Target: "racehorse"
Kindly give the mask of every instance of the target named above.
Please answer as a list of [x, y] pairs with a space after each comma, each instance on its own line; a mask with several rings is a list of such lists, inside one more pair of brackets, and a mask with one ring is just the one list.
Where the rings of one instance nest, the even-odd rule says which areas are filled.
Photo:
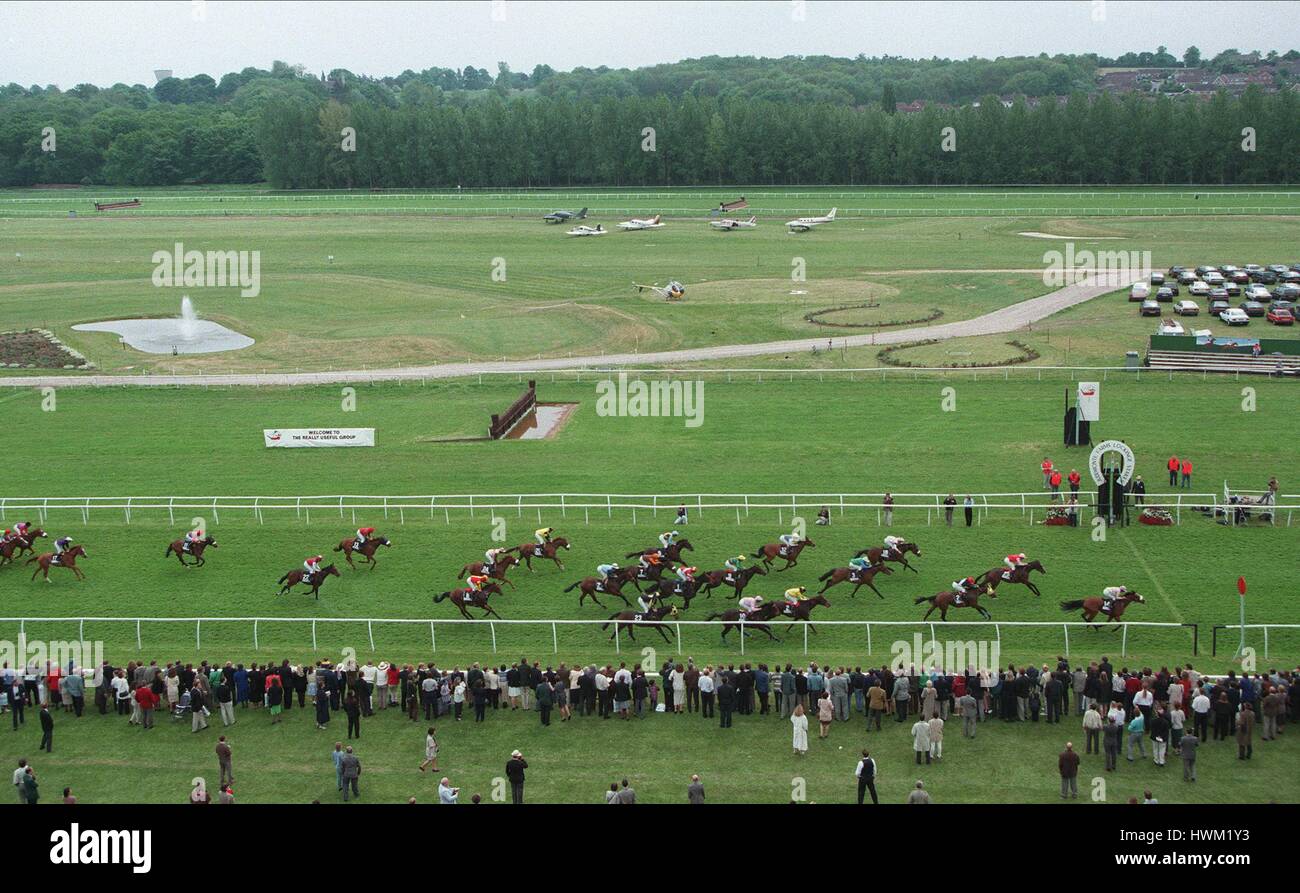
[[654, 586], [662, 580], [662, 573], [667, 569], [667, 565], [662, 563], [644, 566], [636, 565], [619, 570], [622, 575], [619, 582], [630, 582], [641, 593], [641, 582], [649, 582]]
[[873, 584], [874, 577], [879, 573], [892, 575], [892, 570], [883, 564], [875, 564], [861, 570], [855, 568], [845, 567], [833, 568], [818, 578], [825, 583], [818, 594], [823, 593], [833, 586], [846, 581], [855, 584], [850, 596], [856, 597], [856, 592], [862, 585], [866, 585], [883, 600], [883, 595]]
[[945, 590], [928, 597], [920, 597], [914, 600], [914, 605], [928, 602], [932, 605], [921, 620], [927, 619], [934, 610], [938, 609], [941, 614], [941, 620], [946, 621], [946, 614], [949, 608], [956, 608], [969, 607], [978, 611], [986, 620], [991, 618], [991, 614], [978, 603], [980, 595], [985, 593], [991, 598], [996, 598], [995, 591], [988, 590], [984, 593], [977, 591], [966, 594], [960, 604], [956, 601], [957, 593], [951, 590]]
[[764, 566], [770, 569], [772, 565], [772, 561], [777, 558], [782, 558], [786, 561], [786, 565], [776, 570], [784, 570], [796, 565], [798, 556], [804, 547], [815, 547], [815, 543], [809, 539], [801, 539], [793, 545], [788, 547], [781, 543], [763, 545], [756, 551], [752, 553], [753, 557], [760, 558]]
[[336, 564], [330, 564], [313, 573], [309, 573], [301, 569], [295, 569], [288, 572], [276, 582], [284, 585], [276, 595], [287, 594], [291, 588], [301, 582], [306, 583], [310, 588], [310, 594], [318, 599], [320, 588], [328, 576], [341, 576]]
[[[187, 567], [191, 566], [196, 567], [202, 566], [205, 562], [202, 556], [205, 548], [209, 546], [217, 548], [214, 538], [209, 533], [203, 539], [193, 543], [188, 543], [184, 540], [175, 540], [167, 548], [164, 555], [165, 559], [174, 553], [182, 565]], [[184, 560], [185, 553], [193, 556], [195, 560], [193, 565], [187, 564]]]
[[[512, 555], [504, 552], [498, 554], [487, 576], [515, 587], [513, 583], [506, 578], [506, 571], [511, 567], [519, 564], [519, 560]], [[473, 562], [463, 567], [458, 574], [458, 578], [464, 578], [471, 575], [482, 575], [487, 562]]]
[[434, 597], [433, 601], [437, 603], [449, 598], [466, 619], [474, 619], [468, 612], [467, 607], [476, 607], [481, 609], [485, 612], [484, 617], [489, 615], [502, 619], [488, 603], [489, 594], [501, 594], [501, 588], [494, 583], [488, 582], [482, 589], [477, 591], [466, 588], [459, 588], [443, 592]]
[[790, 618], [791, 622], [787, 628], [787, 632], [793, 628], [795, 622], [800, 621], [808, 622], [809, 627], [816, 634], [815, 628], [810, 621], [810, 616], [813, 608], [819, 606], [830, 607], [830, 602], [822, 595], [818, 595], [806, 598], [792, 605], [781, 604], [781, 615]]
[[55, 553], [45, 553], [28, 558], [25, 564], [39, 563], [32, 576], [33, 581], [38, 574], [43, 573], [45, 581], [49, 582], [48, 572], [51, 567], [65, 567], [73, 571], [78, 580], [85, 580], [85, 574], [75, 566], [76, 556], [88, 557], [85, 548], [80, 545], [76, 545], [60, 554], [58, 564], [54, 563]]
[[620, 582], [614, 575], [604, 580], [598, 577], [587, 577], [567, 587], [564, 592], [569, 592], [576, 588], [580, 589], [579, 608], [588, 597], [599, 606], [605, 608], [596, 595], [602, 593], [617, 597], [624, 601], [627, 606], [631, 608], [631, 604], [626, 597], [622, 595]]
[[723, 569], [706, 572], [700, 580], [698, 591], [711, 597], [712, 590], [724, 584], [734, 587], [736, 597], [741, 596], [745, 587], [754, 575], [766, 575], [767, 571], [760, 563], [734, 572]]
[[664, 561], [670, 564], [675, 562], [680, 563], [685, 563], [680, 554], [685, 551], [694, 551], [693, 547], [688, 539], [684, 538], [665, 547], [654, 547], [647, 549], [628, 553], [623, 557], [628, 558], [658, 553]]
[[768, 623], [778, 616], [780, 605], [776, 603], [766, 603], [758, 608], [754, 617], [745, 619], [741, 624], [742, 611], [738, 609], [731, 609], [710, 615], [706, 620], [720, 619], [724, 621], [721, 633], [721, 639], [725, 642], [728, 631], [734, 627], [740, 629], [744, 632], [751, 628], [759, 630], [767, 634], [770, 640], [777, 642], [782, 641], [773, 632]]
[[[1084, 622], [1091, 623], [1096, 616], [1103, 613], [1104, 598], [1099, 597], [1092, 597], [1083, 599], [1060, 602], [1062, 610], [1068, 612], [1081, 609]], [[1143, 597], [1135, 591], [1112, 600], [1109, 618], [1118, 627], [1121, 618], [1127, 605], [1131, 603], [1144, 603]], [[1093, 624], [1094, 629], [1099, 628], [1100, 624]]]
[[658, 598], [661, 602], [673, 596], [679, 596], [683, 598], [682, 611], [688, 609], [690, 601], [698, 594], [699, 581], [683, 581], [675, 579], [654, 582], [648, 589], [642, 590], [643, 594]]
[[46, 537], [46, 533], [42, 528], [29, 529], [25, 536], [14, 536], [0, 545], [0, 565], [11, 563], [14, 558], [21, 557], [24, 552], [34, 552], [34, 539]]
[[560, 570], [564, 570], [564, 566], [557, 556], [558, 549], [562, 548], [566, 550], [571, 548], [570, 543], [564, 537], [558, 537], [543, 544], [539, 544], [535, 542], [527, 543], [503, 551], [508, 552], [517, 551], [530, 572], [532, 572], [531, 561], [533, 557], [549, 559], [555, 562]]
[[679, 610], [674, 606], [656, 608], [646, 612], [640, 612], [631, 610], [623, 611], [611, 616], [610, 621], [602, 625], [601, 630], [608, 629], [612, 621], [616, 627], [610, 637], [612, 641], [621, 630], [627, 633], [629, 640], [635, 641], [633, 631], [636, 626], [646, 626], [656, 629], [667, 642], [672, 642], [660, 621], [666, 616], [675, 617]]
[[869, 547], [856, 553], [855, 557], [868, 556], [869, 564], [876, 565], [885, 561], [891, 561], [900, 563], [906, 568], [917, 572], [906, 559], [906, 554], [910, 552], [914, 554], [919, 558], [921, 554], [919, 547], [914, 543], [907, 541], [901, 541], [893, 548], [887, 549], [883, 547]]
[[337, 552], [342, 552], [349, 566], [356, 570], [355, 565], [351, 559], [354, 552], [362, 556], [369, 565], [372, 571], [376, 565], [375, 553], [380, 546], [391, 547], [392, 543], [387, 537], [371, 536], [357, 548], [356, 537], [350, 537], [341, 541], [332, 551]]
[[1001, 582], [1017, 583], [1027, 586], [1036, 598], [1042, 594], [1029, 578], [1030, 570], [1036, 570], [1041, 573], [1046, 574], [1045, 569], [1040, 561], [1034, 560], [1018, 567], [1009, 572], [1008, 577], [1004, 579], [1003, 574], [1008, 570], [1004, 568], [993, 568], [978, 577], [977, 582], [982, 586], [995, 590]]

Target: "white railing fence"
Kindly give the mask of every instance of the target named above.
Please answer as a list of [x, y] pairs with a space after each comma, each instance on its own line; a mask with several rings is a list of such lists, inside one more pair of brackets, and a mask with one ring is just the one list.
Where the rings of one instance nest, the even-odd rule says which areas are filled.
[[[312, 650], [318, 651], [318, 626], [343, 624], [364, 625], [370, 651], [375, 652], [375, 624], [428, 628], [430, 653], [436, 653], [438, 627], [486, 630], [493, 654], [498, 652], [498, 628], [535, 627], [550, 631], [554, 654], [560, 652], [559, 631], [562, 627], [611, 627], [614, 651], [621, 654], [625, 633], [609, 619], [579, 619], [509, 620], [247, 617], [166, 618], [140, 617], [0, 617], [0, 624], [17, 623], [19, 636], [27, 636], [27, 623], [77, 624], [79, 641], [86, 641], [86, 624], [122, 624], [134, 626], [137, 650], [144, 650], [144, 624], [194, 624], [195, 651], [202, 651], [203, 624], [252, 624], [251, 637], [254, 650], [260, 649], [259, 633], [263, 624], [309, 625]], [[940, 656], [945, 653], [936, 631], [963, 634], [974, 628], [992, 629], [994, 641], [1001, 647], [1003, 629], [1033, 629], [1062, 630], [1063, 655], [1069, 656], [1071, 644], [1070, 627], [1097, 628], [1081, 621], [1055, 622], [1026, 622], [966, 621], [946, 623], [927, 621], [846, 621], [814, 620], [816, 627], [860, 629], [867, 656], [873, 653], [873, 629], [903, 629], [928, 632], [927, 640]], [[1161, 622], [1127, 622], [1120, 624], [1120, 655], [1126, 657], [1130, 628], [1187, 629], [1191, 634], [1191, 655], [1197, 655], [1199, 645], [1199, 626], [1193, 623]], [[672, 632], [678, 655], [683, 653], [682, 628], [709, 627], [720, 632], [727, 622], [668, 619], [656, 624]], [[803, 654], [810, 653], [809, 623], [801, 623]], [[745, 636], [732, 631], [733, 640], [741, 656], [746, 653]], [[654, 624], [639, 625], [643, 633], [655, 635]], [[788, 618], [777, 618], [768, 624], [774, 627], [789, 622]], [[736, 620], [732, 625], [743, 629], [754, 624]], [[640, 640], [633, 639], [631, 644], [637, 648]]]
[[1293, 630], [1300, 631], [1300, 624], [1276, 624], [1226, 624], [1214, 625], [1212, 631], [1212, 654], [1217, 656], [1217, 642], [1220, 630], [1228, 630], [1245, 631], [1258, 630], [1262, 632], [1263, 642], [1263, 657], [1267, 660], [1270, 656], [1270, 630]]
[[[842, 517], [853, 510], [876, 516], [877, 527], [887, 524], [886, 512], [893, 511], [901, 523], [918, 524], [923, 511], [927, 527], [944, 519], [946, 493], [895, 493], [891, 509], [883, 506], [883, 493], [625, 494], [561, 493], [425, 495], [207, 496], [30, 497], [0, 497], [0, 521], [40, 519], [34, 523], [46, 524], [52, 512], [75, 512], [88, 524], [93, 513], [118, 512], [128, 525], [136, 513], [167, 513], [168, 523], [176, 523], [178, 513], [185, 524], [198, 512], [210, 524], [220, 524], [222, 514], [243, 513], [263, 524], [267, 514], [293, 513], [294, 517], [310, 523], [313, 513], [357, 522], [359, 512], [404, 524], [407, 520], [436, 519], [440, 513], [449, 525], [452, 512], [486, 513], [493, 518], [502, 513], [534, 512], [540, 524], [544, 513], [559, 511], [561, 519], [578, 512], [589, 525], [593, 513], [613, 518], [615, 512], [628, 513], [633, 524], [648, 512], [652, 521], [662, 512], [674, 519], [679, 506], [700, 518], [707, 512], [733, 513], [738, 525], [754, 511], [776, 511], [778, 525], [801, 513], [812, 518], [823, 506]], [[981, 524], [993, 513], [1018, 514], [1031, 525], [1043, 520], [1049, 511], [1065, 509], [1066, 492], [1054, 500], [1048, 491], [971, 494], [974, 519]], [[1177, 491], [1170, 493], [1147, 492], [1144, 505], [1129, 508], [1163, 507], [1180, 523], [1183, 509], [1221, 507], [1217, 494]], [[1293, 502], [1275, 506], [1274, 518], [1283, 511], [1290, 527], [1293, 512], [1300, 509], [1300, 497], [1282, 497]], [[1077, 494], [1080, 515], [1092, 509], [1096, 493], [1085, 488]], [[962, 519], [964, 493], [953, 510], [955, 519]]]

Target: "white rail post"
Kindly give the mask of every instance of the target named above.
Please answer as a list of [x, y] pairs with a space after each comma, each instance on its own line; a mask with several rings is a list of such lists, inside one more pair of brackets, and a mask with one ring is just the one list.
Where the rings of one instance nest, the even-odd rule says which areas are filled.
[[313, 652], [318, 651], [317, 638], [317, 622], [314, 618], [311, 623], [312, 643]]
[[1267, 624], [1263, 625], [1264, 645], [1264, 657], [1267, 661], [1269, 658], [1269, 626]]
[[489, 625], [491, 633], [492, 640], [492, 644], [493, 654], [497, 653], [497, 643], [496, 639], [495, 626], [494, 622], [489, 621]]
[[806, 621], [803, 625], [803, 652], [806, 657], [808, 651], [808, 625]]
[[1128, 624], [1126, 623], [1121, 625], [1122, 627], [1122, 637], [1121, 656], [1126, 657], [1127, 635]]
[[1069, 634], [1068, 623], [1063, 623], [1065, 650], [1064, 655], [1067, 659], [1070, 655], [1070, 651]]
[[136, 627], [137, 639], [137, 650], [142, 650], [141, 629], [141, 621], [137, 619]]
[[259, 650], [258, 627], [258, 620], [254, 617], [253, 635], [254, 643], [254, 647], [255, 651]]
[[681, 641], [682, 641], [680, 623], [675, 623], [677, 643], [677, 651], [679, 655], [683, 653]]
[[430, 620], [429, 622], [431, 639], [431, 652], [436, 652], [436, 637], [434, 621]]
[[866, 625], [867, 643], [867, 651], [868, 657], [872, 652], [871, 623], [867, 621]]
[[196, 619], [196, 651], [201, 651], [201, 619]]
[[557, 626], [555, 622], [551, 622], [553, 637], [553, 653], [558, 653], [558, 645]]
[[372, 620], [368, 619], [367, 622], [369, 645], [370, 643], [370, 651], [374, 652], [375, 649], [373, 635]]
[[620, 625], [617, 619], [614, 623], [615, 629], [614, 638], [616, 653], [621, 653], [621, 645], [619, 633]]
[[84, 630], [84, 618], [79, 619], [79, 641], [85, 641]]
[[937, 651], [937, 644], [935, 634], [934, 623], [932, 622], [929, 624], [931, 636], [931, 642], [932, 652]]

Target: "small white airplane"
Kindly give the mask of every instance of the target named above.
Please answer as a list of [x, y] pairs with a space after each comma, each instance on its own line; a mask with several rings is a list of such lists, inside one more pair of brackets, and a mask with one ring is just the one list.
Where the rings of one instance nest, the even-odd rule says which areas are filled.
[[664, 225], [661, 221], [661, 215], [656, 214], [653, 218], [641, 219], [634, 218], [618, 224], [619, 228], [626, 230], [639, 230], [663, 227]]
[[685, 288], [683, 284], [676, 280], [670, 280], [666, 286], [661, 287], [656, 283], [650, 286], [640, 285], [634, 283], [633, 286], [638, 292], [646, 290], [650, 290], [666, 300], [673, 301], [679, 300], [684, 296]]
[[566, 210], [558, 210], [545, 215], [542, 219], [547, 223], [559, 223], [571, 220], [577, 220], [586, 219], [588, 208], [584, 207], [577, 213]]
[[752, 216], [747, 220], [742, 220], [731, 218], [724, 218], [720, 220], [710, 221], [709, 224], [713, 228], [725, 231], [730, 231], [743, 228], [755, 228], [757, 225], [756, 220], [756, 216]]
[[818, 217], [802, 217], [788, 222], [786, 225], [791, 232], [805, 232], [810, 230], [815, 226], [835, 221], [837, 208], [832, 208], [827, 215]]
[[604, 235], [607, 231], [603, 229], [603, 226], [598, 224], [594, 227], [586, 225], [577, 225], [574, 229], [568, 230], [566, 234], [572, 236], [593, 236]]

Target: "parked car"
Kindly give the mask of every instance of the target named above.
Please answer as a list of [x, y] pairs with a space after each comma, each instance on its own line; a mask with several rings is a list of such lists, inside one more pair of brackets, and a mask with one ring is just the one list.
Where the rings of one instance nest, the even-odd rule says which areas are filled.
[[1129, 293], [1129, 301], [1141, 301], [1150, 297], [1150, 288], [1146, 283], [1136, 282], [1131, 287]]
[[1208, 310], [1209, 314], [1214, 315], [1218, 315], [1229, 308], [1230, 306], [1226, 300], [1219, 300], [1211, 301]]
[[1300, 272], [1289, 270], [1279, 276], [1280, 281], [1290, 284], [1300, 283]]
[[[1300, 285], [1288, 283], [1277, 286], [1270, 294], [1272, 298], [1293, 301], [1300, 300]], [[1258, 300], [1266, 300], [1263, 298], [1255, 298]]]
[[1190, 285], [1198, 280], [1198, 276], [1192, 271], [1185, 270], [1177, 274], [1178, 283], [1184, 285]]
[[1254, 301], [1244, 301], [1238, 307], [1250, 317], [1261, 317], [1266, 315], [1266, 308], [1264, 304]]
[[1143, 301], [1140, 307], [1140, 315], [1145, 316], [1160, 316], [1162, 313], [1159, 303], [1153, 299], [1148, 299]]
[[1191, 283], [1188, 289], [1189, 294], [1196, 296], [1209, 296], [1211, 289], [1210, 285], [1202, 281], [1197, 280]]
[[1217, 268], [1210, 266], [1203, 266], [1205, 265], [1195, 267], [1195, 271], [1198, 277], [1204, 279], [1210, 271], [1217, 272]]
[[1175, 277], [1184, 272], [1186, 268], [1180, 265], [1173, 265], [1168, 270], [1168, 276]]
[[1153, 286], [1161, 286], [1165, 284], [1165, 277], [1163, 273], [1156, 272], [1151, 274], [1150, 279], [1150, 284]]
[[1227, 277], [1231, 282], [1241, 285], [1243, 285], [1249, 282], [1249, 274], [1243, 270], [1237, 270]]
[[1215, 286], [1210, 289], [1209, 296], [1212, 299], [1225, 299], [1231, 296], [1230, 295], [1225, 286]]
[[1263, 267], [1257, 264], [1245, 264], [1243, 269], [1249, 274], [1261, 271], [1263, 270]]
[[1284, 264], [1271, 264], [1266, 267], [1267, 270], [1280, 275], [1290, 271], [1288, 267]]
[[1275, 299], [1269, 304], [1269, 310], [1282, 309], [1294, 311], [1296, 309], [1296, 305], [1294, 301], [1283, 299]]
[[1270, 308], [1266, 315], [1267, 321], [1276, 325], [1293, 325], [1295, 320], [1292, 310], [1283, 308]]
[[1245, 289], [1243, 295], [1246, 299], [1251, 300], [1263, 301], [1268, 300], [1271, 295], [1268, 289], [1262, 285], [1252, 284]]
[[1203, 277], [1204, 281], [1212, 285], [1222, 285], [1225, 281], [1225, 277], [1218, 271], [1210, 270]]
[[1249, 318], [1246, 313], [1239, 308], [1233, 308], [1229, 307], [1222, 311], [1219, 316], [1222, 321], [1230, 326], [1243, 326], [1249, 324]]
[[1269, 270], [1261, 270], [1250, 273], [1250, 281], [1267, 285], [1271, 285], [1276, 283], [1278, 279], [1277, 274]]
[[1175, 305], [1174, 309], [1175, 313], [1184, 316], [1195, 316], [1199, 314], [1199, 306], [1194, 301], [1188, 300], [1180, 300]]
[[1241, 286], [1234, 282], [1227, 282], [1222, 287], [1228, 297], [1240, 297], [1242, 293], [1242, 289]]
[[1177, 320], [1171, 319], [1162, 319], [1157, 329], [1156, 335], [1167, 335], [1180, 336], [1185, 334], [1184, 328]]
[[1169, 287], [1160, 287], [1156, 293], [1156, 301], [1168, 302], [1173, 300], [1174, 296], [1174, 292]]
[[1174, 297], [1178, 297], [1180, 293], [1179, 285], [1176, 280], [1172, 279], [1167, 280], [1164, 287], [1170, 289]]

